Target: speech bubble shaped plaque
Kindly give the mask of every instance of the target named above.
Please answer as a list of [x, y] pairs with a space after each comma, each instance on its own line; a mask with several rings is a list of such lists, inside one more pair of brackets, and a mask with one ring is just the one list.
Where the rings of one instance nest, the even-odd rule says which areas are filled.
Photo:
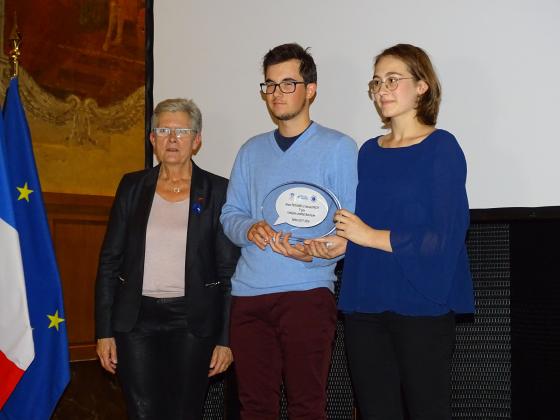
[[291, 233], [291, 239], [298, 241], [326, 236], [334, 232], [335, 226], [333, 221], [334, 213], [341, 207], [338, 199], [332, 192], [325, 188], [315, 184], [301, 181], [292, 181], [278, 186], [271, 190], [264, 199], [262, 206], [262, 212], [263, 218], [274, 230], [286, 233]]

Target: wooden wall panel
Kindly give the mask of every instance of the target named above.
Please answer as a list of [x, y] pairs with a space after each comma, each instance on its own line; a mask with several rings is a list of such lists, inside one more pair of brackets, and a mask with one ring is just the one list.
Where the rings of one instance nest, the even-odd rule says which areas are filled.
[[99, 251], [104, 236], [113, 197], [52, 193], [45, 193], [44, 197], [53, 243], [60, 272], [63, 292], [71, 361], [95, 359], [94, 291]]

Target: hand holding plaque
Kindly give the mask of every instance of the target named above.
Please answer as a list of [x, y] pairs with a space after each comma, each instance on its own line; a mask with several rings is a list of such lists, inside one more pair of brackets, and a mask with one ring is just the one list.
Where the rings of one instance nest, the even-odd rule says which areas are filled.
[[311, 183], [298, 181], [292, 181], [278, 186], [271, 190], [264, 199], [262, 206], [263, 219], [274, 229], [286, 233], [291, 233], [291, 239], [298, 241], [326, 236], [333, 233], [335, 229], [333, 218], [335, 211], [341, 207], [339, 201], [335, 195], [327, 189]]

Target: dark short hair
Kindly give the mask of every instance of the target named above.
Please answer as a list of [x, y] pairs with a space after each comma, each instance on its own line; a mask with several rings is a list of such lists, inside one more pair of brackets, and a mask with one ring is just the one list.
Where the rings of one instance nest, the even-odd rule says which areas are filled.
[[285, 62], [294, 59], [301, 61], [299, 71], [303, 79], [306, 84], [317, 82], [317, 72], [315, 62], [309, 52], [309, 48], [305, 49], [296, 43], [285, 44], [280, 45], [268, 51], [268, 53], [264, 56], [262, 65], [263, 69], [263, 73], [266, 77], [266, 72], [269, 66]]
[[[432, 126], [436, 124], [441, 100], [441, 86], [435, 71], [428, 55], [423, 49], [409, 44], [398, 44], [386, 49], [376, 57], [374, 65], [377, 65], [380, 59], [387, 56], [391, 56], [402, 60], [407, 66], [412, 76], [418, 81], [422, 80], [427, 84], [429, 88], [419, 99], [416, 111], [416, 115], [419, 121], [424, 124]], [[390, 122], [390, 118], [381, 117], [386, 127]]]

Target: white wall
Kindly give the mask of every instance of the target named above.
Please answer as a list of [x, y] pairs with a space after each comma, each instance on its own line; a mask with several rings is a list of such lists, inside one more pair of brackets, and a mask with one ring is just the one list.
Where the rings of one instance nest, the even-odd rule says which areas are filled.
[[263, 55], [271, 48], [284, 42], [296, 42], [310, 48], [318, 67], [318, 95], [312, 107], [312, 119], [349, 134], [360, 143], [382, 132], [379, 119], [367, 94], [367, 83], [371, 78], [373, 57], [383, 49], [399, 42], [412, 43], [425, 49], [432, 57], [443, 86], [443, 100], [438, 126], [454, 133], [464, 149], [469, 165], [468, 186], [471, 208], [560, 206], [560, 170], [557, 162], [560, 149], [560, 136], [556, 128], [560, 110], [560, 2], [556, 0], [523, 1], [517, 0], [401, 0], [397, 3], [368, 0], [244, 0], [240, 1], [194, 0], [156, 0], [154, 7], [155, 24], [154, 45], [154, 103], [169, 97], [190, 97], [196, 101], [203, 113], [203, 148], [195, 159], [202, 167], [227, 177], [238, 149], [247, 138], [274, 127], [259, 94], [259, 84], [263, 79], [260, 66]]

